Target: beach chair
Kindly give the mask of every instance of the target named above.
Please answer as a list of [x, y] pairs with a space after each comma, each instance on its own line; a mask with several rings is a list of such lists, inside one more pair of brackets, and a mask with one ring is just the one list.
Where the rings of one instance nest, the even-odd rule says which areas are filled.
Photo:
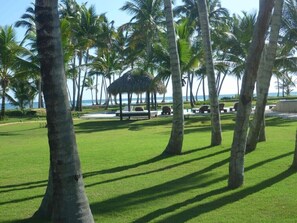
[[199, 113], [206, 113], [204, 112], [210, 113], [209, 105], [204, 105], [199, 108]]
[[170, 107], [168, 106], [163, 106], [162, 109], [161, 115], [170, 115], [172, 111]]
[[237, 111], [238, 107], [238, 104], [240, 103], [236, 102], [235, 102], [232, 108], [230, 108], [230, 111]]
[[226, 113], [227, 111], [228, 110], [224, 108], [225, 104], [223, 103], [219, 103], [219, 111], [222, 112]]
[[133, 109], [136, 111], [144, 111], [143, 107], [138, 106]]

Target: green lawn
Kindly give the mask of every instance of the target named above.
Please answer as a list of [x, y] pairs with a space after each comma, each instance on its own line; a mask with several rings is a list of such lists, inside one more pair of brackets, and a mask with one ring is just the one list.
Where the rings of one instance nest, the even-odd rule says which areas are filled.
[[[192, 117], [186, 119], [183, 155], [165, 158], [160, 156], [168, 141], [171, 128], [171, 118], [155, 118], [151, 120], [126, 121], [108, 120], [74, 121], [86, 188], [92, 211], [96, 222], [140, 222], [209, 222], [213, 223], [222, 222], [234, 223], [243, 222], [276, 222], [296, 222], [297, 216], [297, 197], [296, 188], [297, 176], [295, 172], [289, 169], [293, 158], [294, 145], [297, 122], [270, 117], [267, 121], [267, 142], [259, 144], [256, 151], [246, 156], [245, 165], [245, 185], [238, 190], [230, 190], [226, 189], [228, 172], [228, 161], [233, 134], [234, 114], [222, 114], [223, 132], [223, 145], [209, 148], [210, 138], [210, 124], [209, 117]], [[43, 123], [35, 122], [0, 125], [0, 222], [32, 222], [32, 220], [21, 221], [30, 217], [39, 206], [46, 187], [48, 170], [49, 151], [47, 143], [47, 132]]]

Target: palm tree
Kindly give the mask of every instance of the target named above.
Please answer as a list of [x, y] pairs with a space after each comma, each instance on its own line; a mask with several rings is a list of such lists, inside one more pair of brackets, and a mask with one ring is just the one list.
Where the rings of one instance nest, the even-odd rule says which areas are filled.
[[91, 91], [91, 97], [92, 105], [94, 105], [94, 103], [93, 90], [95, 89], [94, 82], [94, 78], [92, 76], [88, 76], [86, 80], [85, 85], [86, 89]]
[[137, 49], [138, 52], [143, 52], [143, 62], [142, 66], [147, 70], [150, 68], [152, 59], [153, 58], [152, 53], [153, 53], [152, 46], [154, 42], [158, 40], [158, 34], [162, 29], [163, 21], [163, 14], [161, 8], [162, 4], [162, 0], [132, 0], [125, 3], [121, 10], [126, 11], [133, 16], [129, 23], [124, 24], [121, 28], [127, 30], [129, 34], [129, 44], [131, 48]]
[[230, 24], [228, 24], [230, 31], [227, 33], [226, 38], [223, 38], [224, 45], [228, 47], [226, 50], [227, 54], [226, 55], [225, 61], [228, 61], [231, 67], [230, 74], [235, 76], [237, 80], [237, 90], [238, 96], [240, 93], [240, 87], [239, 83], [241, 79], [245, 69], [246, 59], [248, 54], [248, 50], [250, 46], [253, 32], [256, 21], [256, 14], [249, 14], [243, 11], [243, 16], [239, 16], [234, 14], [233, 16], [229, 21]]
[[[250, 152], [255, 150], [257, 143], [259, 139], [261, 127], [264, 131], [264, 115], [267, 98], [268, 93], [271, 79], [274, 62], [276, 57], [278, 40], [279, 38], [279, 32], [281, 27], [283, 6], [283, 0], [280, 0], [275, 2], [274, 12], [273, 13], [271, 25], [271, 29], [269, 37], [269, 43], [267, 47], [263, 52], [259, 68], [257, 79], [257, 96], [256, 109], [254, 114], [252, 123], [251, 123], [248, 135], [247, 143], [246, 152]], [[260, 135], [264, 136], [265, 134], [264, 132]]]
[[10, 89], [13, 93], [13, 98], [12, 98], [9, 100], [13, 105], [18, 106], [20, 110], [24, 113], [24, 111], [27, 106], [32, 107], [33, 101], [35, 97], [37, 94], [37, 87], [34, 82], [35, 81], [31, 82], [25, 79], [19, 78], [14, 78], [11, 83]]
[[167, 146], [163, 154], [169, 154], [173, 155], [180, 154], [182, 150], [184, 131], [183, 103], [182, 90], [181, 75], [179, 59], [176, 40], [173, 18], [173, 16], [171, 0], [164, 0], [164, 8], [166, 19], [168, 40], [169, 44], [170, 60], [170, 65], [172, 76], [173, 100], [173, 108], [174, 112], [173, 115], [171, 135]]
[[21, 60], [20, 57], [24, 50], [22, 47], [17, 44], [15, 32], [12, 26], [8, 26], [4, 27], [0, 27], [0, 75], [1, 97], [1, 110], [0, 119], [3, 119], [5, 115], [5, 107], [7, 91], [12, 78], [15, 74], [16, 69], [18, 65], [18, 62]]
[[246, 146], [246, 142], [248, 126], [254, 87], [257, 76], [257, 73], [261, 57], [262, 51], [264, 47], [265, 41], [265, 37], [268, 29], [272, 11], [274, 5], [274, 1], [268, 0], [260, 1], [260, 7], [256, 26], [254, 30], [252, 42], [249, 50], [248, 57], [246, 62], [246, 66], [245, 73], [243, 79], [240, 97], [236, 119], [236, 123], [234, 133], [229, 166], [229, 175], [228, 186], [231, 188], [235, 188], [239, 187], [243, 184], [244, 180], [244, 158]]
[[198, 0], [199, 17], [203, 41], [204, 55], [206, 63], [206, 71], [208, 79], [209, 95], [210, 104], [211, 112], [212, 130], [211, 139], [211, 145], [213, 146], [221, 144], [222, 140], [221, 130], [220, 115], [218, 99], [214, 69], [212, 54], [211, 38], [210, 34], [208, 18], [208, 14], [207, 5], [205, 0]]
[[[94, 222], [87, 198], [85, 194], [84, 187], [75, 137], [72, 118], [66, 88], [66, 81], [61, 40], [60, 24], [57, 7], [59, 1], [36, 0], [35, 5], [37, 35], [37, 45], [40, 61], [42, 77], [44, 85], [44, 93], [47, 112], [47, 119], [48, 133], [50, 152], [50, 167], [48, 191], [52, 191], [52, 197], [47, 197], [51, 194], [46, 193], [43, 203], [49, 201], [48, 206], [41, 205], [36, 215], [42, 213], [46, 216], [51, 216], [53, 222], [83, 222], [85, 223]], [[41, 208], [50, 208], [45, 210]]]
[[87, 76], [88, 72], [86, 68], [83, 75], [83, 79], [81, 81], [83, 62], [83, 58], [85, 67], [89, 63], [90, 55], [90, 48], [94, 47], [96, 36], [99, 31], [100, 21], [100, 17], [96, 13], [95, 8], [93, 5], [88, 8], [84, 5], [82, 5], [81, 8], [77, 23], [75, 23], [74, 30], [78, 45], [77, 44], [78, 50], [78, 58], [79, 62], [78, 81], [77, 101], [76, 110], [81, 111], [82, 109], [82, 100], [84, 91], [85, 83]]

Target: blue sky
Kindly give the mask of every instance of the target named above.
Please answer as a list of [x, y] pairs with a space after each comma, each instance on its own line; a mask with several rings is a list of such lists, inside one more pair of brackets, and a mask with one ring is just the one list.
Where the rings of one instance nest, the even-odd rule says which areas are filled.
[[[124, 4], [127, 0], [77, 0], [77, 2], [82, 3], [87, 1], [89, 5], [94, 4], [98, 13], [97, 14], [106, 13], [110, 21], [114, 19], [116, 27], [124, 23], [128, 22], [131, 17], [130, 15], [123, 11], [119, 10]], [[30, 6], [31, 3], [36, 1], [28, 0], [16, 0], [12, 1], [4, 0], [0, 0], [1, 4], [0, 11], [0, 26], [10, 25], [14, 24], [18, 20], [19, 20], [21, 16], [25, 12], [26, 8]], [[222, 6], [230, 10], [231, 13], [239, 13], [244, 10], [247, 11], [252, 11], [257, 10], [258, 6], [258, 0], [221, 0]], [[21, 39], [24, 31], [20, 27], [17, 31], [19, 39]], [[181, 0], [176, 0], [176, 4], [181, 4]]]
[[[126, 12], [119, 10], [124, 4], [127, 0], [77, 0], [77, 2], [82, 3], [87, 1], [89, 5], [94, 4], [96, 8], [98, 14], [106, 13], [110, 21], [113, 20], [115, 21], [115, 25], [118, 26], [129, 21], [131, 17]], [[6, 0], [0, 0], [1, 5], [0, 10], [0, 26], [9, 25], [13, 24], [20, 19], [21, 15], [25, 12], [26, 8], [29, 7], [32, 0], [16, 0], [12, 1]], [[252, 11], [256, 11], [258, 8], [259, 0], [221, 0], [222, 6], [228, 9], [232, 13], [236, 13], [240, 14], [242, 10], [243, 11], [251, 12]], [[231, 77], [228, 77], [228, 80], [226, 80], [221, 93], [225, 94], [236, 93], [235, 87], [236, 85], [235, 79]], [[24, 32], [21, 28], [17, 29], [18, 39], [21, 40]], [[181, 4], [181, 0], [176, 0], [176, 4]], [[87, 92], [86, 97], [90, 98]], [[170, 93], [170, 87], [169, 89]]]
[[[118, 9], [127, 1], [125, 0], [77, 0], [77, 2], [88, 2], [88, 4], [94, 4], [96, 7], [98, 13], [102, 13], [106, 12], [109, 19], [111, 20], [115, 20], [117, 25], [120, 25], [128, 21], [130, 17], [127, 13]], [[8, 25], [12, 24], [20, 18], [32, 1], [33, 0], [16, 0], [12, 1], [6, 0], [0, 0], [1, 4], [0, 11], [0, 26]], [[259, 0], [221, 0], [222, 6], [228, 8], [232, 13], [234, 12], [239, 13], [243, 10], [248, 11], [258, 8], [258, 4]], [[176, 3], [179, 4], [181, 3], [181, 0], [177, 0]]]

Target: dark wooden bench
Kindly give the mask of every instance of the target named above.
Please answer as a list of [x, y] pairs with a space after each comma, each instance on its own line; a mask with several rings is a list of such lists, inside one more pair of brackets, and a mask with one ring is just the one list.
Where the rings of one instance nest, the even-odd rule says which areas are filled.
[[161, 115], [170, 115], [172, 112], [171, 108], [168, 106], [163, 106], [162, 109]]
[[238, 106], [239, 102], [237, 102], [235, 103], [234, 104], [232, 108], [230, 108], [230, 111], [237, 111], [238, 110]]
[[222, 112], [226, 113], [227, 111], [228, 110], [224, 108], [225, 104], [223, 103], [219, 103], [219, 111]]
[[204, 112], [210, 113], [209, 105], [202, 105], [199, 109], [199, 113], [206, 113]]

